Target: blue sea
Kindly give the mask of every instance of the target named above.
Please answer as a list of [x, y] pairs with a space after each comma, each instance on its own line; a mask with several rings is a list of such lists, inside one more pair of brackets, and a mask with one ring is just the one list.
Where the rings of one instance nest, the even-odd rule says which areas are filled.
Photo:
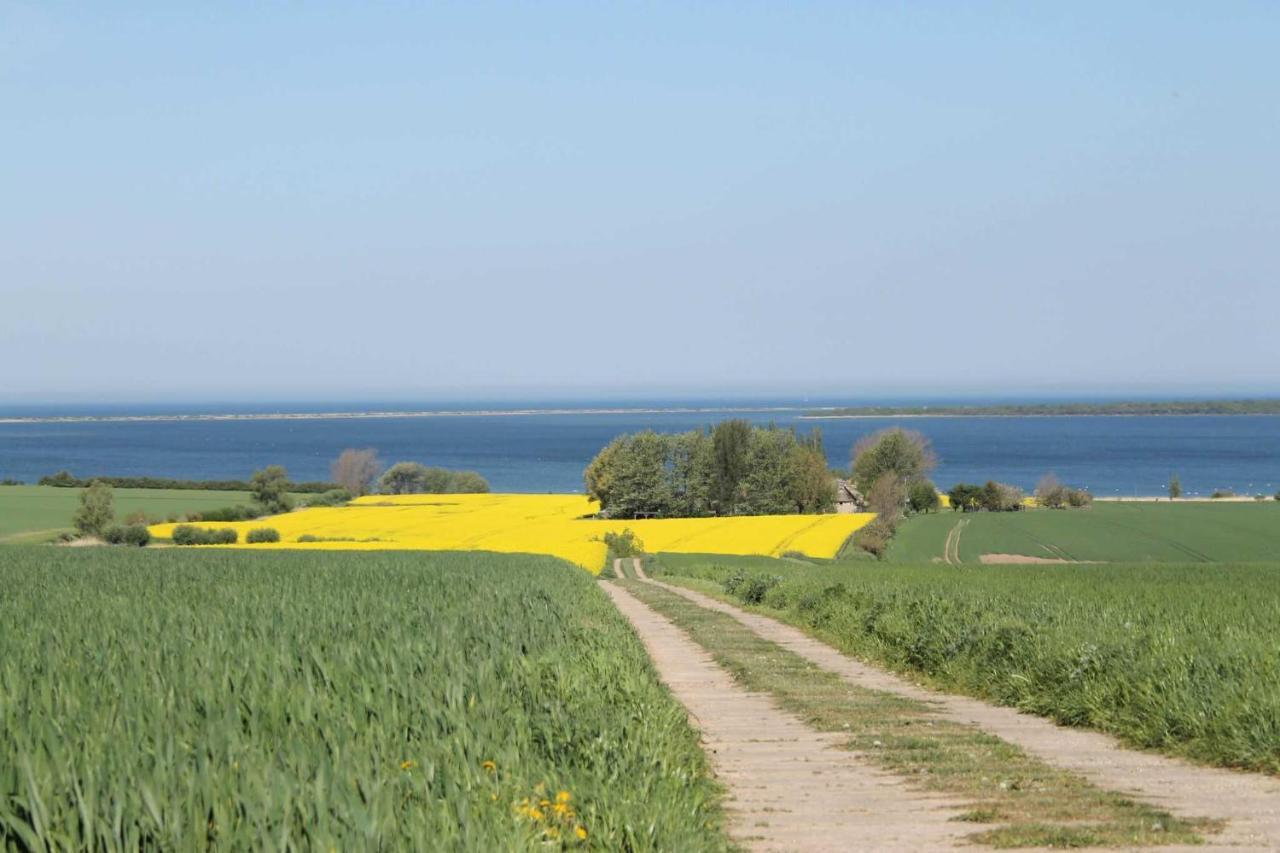
[[[1042, 474], [1052, 471], [1064, 482], [1089, 489], [1099, 496], [1153, 495], [1165, 493], [1170, 475], [1177, 472], [1188, 495], [1229, 489], [1241, 494], [1274, 493], [1280, 488], [1280, 416], [1069, 417], [805, 419], [806, 403], [726, 406], [722, 401], [708, 404], [716, 411], [654, 411], [671, 407], [656, 403], [642, 411], [454, 414], [425, 417], [339, 418], [260, 420], [164, 420], [0, 423], [0, 477], [31, 481], [64, 468], [77, 475], [156, 476], [202, 479], [243, 479], [266, 464], [283, 464], [295, 480], [328, 479], [330, 461], [345, 447], [374, 447], [384, 462], [408, 460], [481, 472], [497, 491], [530, 492], [582, 491], [582, 470], [598, 449], [618, 434], [640, 430], [683, 431], [733, 417], [792, 427], [803, 433], [820, 427], [832, 466], [847, 467], [852, 444], [864, 435], [894, 424], [918, 430], [930, 438], [940, 460], [934, 478], [944, 489], [958, 481], [1002, 480], [1030, 489]], [[165, 410], [134, 407], [0, 410], [0, 417], [74, 415], [127, 416], [175, 413], [213, 415], [278, 411], [270, 407], [241, 405]], [[418, 411], [414, 405], [342, 407], [293, 405], [284, 412]], [[671, 405], [689, 409], [697, 405], [684, 400]]]

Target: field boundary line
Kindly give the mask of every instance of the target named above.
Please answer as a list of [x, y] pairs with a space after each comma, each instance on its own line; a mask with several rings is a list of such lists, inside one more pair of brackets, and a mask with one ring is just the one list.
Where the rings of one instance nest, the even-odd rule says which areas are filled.
[[750, 850], [843, 850], [924, 851], [951, 850], [971, 846], [964, 839], [972, 825], [952, 820], [965, 808], [961, 803], [910, 788], [905, 781], [871, 765], [844, 746], [846, 737], [817, 731], [780, 707], [771, 696], [744, 688], [702, 647], [671, 621], [615, 583], [601, 585], [639, 635], [659, 675], [696, 724], [711, 765], [729, 793], [725, 805], [730, 837]]
[[968, 697], [935, 691], [845, 654], [794, 627], [767, 616], [746, 611], [715, 598], [680, 586], [653, 580], [649, 581], [698, 605], [731, 616], [753, 632], [860, 687], [887, 692], [933, 704], [943, 718], [978, 727], [1055, 766], [1078, 773], [1093, 784], [1143, 800], [1183, 817], [1203, 816], [1227, 821], [1223, 832], [1206, 838], [1198, 850], [1233, 849], [1280, 850], [1280, 780], [1259, 774], [1195, 765], [1180, 759], [1134, 750], [1108, 734], [1082, 729], [1063, 727], [1047, 719]]

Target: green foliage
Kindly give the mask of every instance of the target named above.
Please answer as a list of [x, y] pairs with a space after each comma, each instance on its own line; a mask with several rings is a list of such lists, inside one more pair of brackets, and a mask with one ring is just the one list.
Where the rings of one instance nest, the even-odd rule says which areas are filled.
[[882, 516], [878, 517], [854, 533], [852, 540], [854, 546], [878, 559], [884, 559], [887, 554], [895, 532], [895, 527], [892, 521]]
[[267, 527], [250, 529], [247, 533], [245, 541], [249, 544], [270, 543], [275, 543], [280, 541], [280, 534], [275, 528]]
[[107, 543], [115, 545], [128, 545], [138, 547], [144, 547], [149, 544], [151, 537], [150, 533], [145, 525], [137, 524], [130, 525], [114, 525], [106, 529], [103, 534], [103, 538]]
[[256, 507], [237, 505], [237, 506], [214, 508], [188, 513], [185, 520], [190, 521], [227, 522], [250, 520], [257, 518], [262, 514], [262, 510]]
[[353, 497], [350, 492], [342, 488], [330, 490], [306, 499], [305, 506], [312, 507], [328, 507], [341, 506], [350, 502]]
[[446, 469], [426, 466], [416, 462], [398, 462], [388, 468], [379, 481], [379, 491], [385, 494], [437, 494], [488, 493], [490, 484], [479, 473], [471, 471], [451, 471]]
[[[1280, 568], [1276, 564], [1201, 566], [1084, 565], [1075, 567], [898, 565], [802, 566], [776, 559], [768, 569], [758, 560], [748, 563], [754, 572], [770, 571], [783, 579], [762, 602], [785, 619], [814, 632], [853, 655], [929, 676], [937, 684], [1048, 717], [1067, 725], [1091, 727], [1116, 734], [1132, 744], [1228, 766], [1280, 774], [1280, 646], [1275, 643], [1275, 626], [1280, 623]], [[734, 581], [738, 558], [661, 555], [658, 569], [665, 577], [684, 576], [720, 582], [728, 594], [745, 601]], [[1058, 520], [1092, 514], [1040, 513]]]
[[286, 512], [292, 509], [293, 501], [288, 492], [288, 479], [285, 467], [278, 465], [272, 465], [254, 473], [250, 482], [253, 497], [266, 514], [274, 514]]
[[719, 514], [729, 515], [735, 513], [741, 496], [740, 485], [748, 471], [752, 426], [744, 419], [732, 419], [719, 422], [712, 431], [712, 499]]
[[940, 505], [940, 500], [935, 484], [927, 479], [918, 479], [910, 482], [907, 487], [907, 501], [909, 509], [914, 513], [925, 513], [936, 511]]
[[958, 483], [947, 492], [950, 505], [953, 511], [966, 512], [980, 508], [983, 495], [983, 487], [975, 484]]
[[[251, 491], [251, 482], [240, 480], [191, 480], [155, 477], [108, 477], [78, 478], [64, 470], [39, 479], [38, 485], [65, 488], [75, 488], [86, 487], [96, 479], [118, 489], [140, 489], [176, 491]], [[335, 484], [324, 482], [288, 483], [288, 491], [295, 493], [319, 493], [333, 489]]]
[[13, 548], [0, 565], [0, 820], [0, 849], [173, 850], [560, 850], [515, 808], [538, 789], [569, 792], [589, 850], [726, 850], [716, 788], [686, 713], [657, 680], [641, 644], [591, 576], [554, 559], [513, 555], [216, 551]]
[[892, 427], [860, 439], [853, 448], [852, 468], [855, 484], [867, 494], [884, 475], [891, 474], [903, 482], [926, 478], [937, 462], [928, 439], [918, 432]]
[[72, 520], [74, 526], [82, 535], [101, 535], [115, 519], [112, 488], [101, 481], [95, 481], [81, 493], [79, 506]]
[[587, 494], [600, 502], [603, 511], [614, 518], [657, 517], [700, 517], [712, 515], [829, 512], [835, 507], [835, 482], [826, 464], [819, 433], [800, 439], [793, 430], [774, 427], [753, 428], [744, 421], [725, 421], [711, 431], [693, 431], [680, 434], [661, 434], [649, 431], [617, 437], [598, 453], [583, 473]]
[[603, 540], [607, 546], [611, 557], [622, 558], [640, 556], [644, 554], [644, 546], [642, 541], [631, 529], [627, 528], [619, 533], [609, 531], [605, 533]]
[[183, 524], [174, 528], [172, 532], [172, 539], [175, 545], [184, 546], [235, 544], [239, 536], [233, 528], [224, 528], [218, 529], [204, 528]]
[[1170, 478], [1168, 486], [1168, 494], [1171, 499], [1176, 499], [1181, 497], [1183, 493], [1180, 477], [1176, 474], [1172, 474]]
[[[1002, 512], [1019, 511], [1024, 509], [1024, 494], [1020, 488], [1007, 484], [989, 480], [982, 488], [978, 503], [981, 509], [991, 512]], [[1070, 492], [1067, 499], [1070, 500]]]
[[1072, 488], [1067, 490], [1066, 497], [1068, 506], [1075, 508], [1081, 508], [1091, 506], [1093, 502], [1093, 495], [1087, 490]]

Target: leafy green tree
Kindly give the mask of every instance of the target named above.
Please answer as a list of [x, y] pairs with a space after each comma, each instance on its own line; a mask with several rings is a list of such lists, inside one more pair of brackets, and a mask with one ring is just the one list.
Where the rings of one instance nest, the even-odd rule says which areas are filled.
[[101, 535], [114, 522], [113, 492], [110, 486], [95, 479], [80, 495], [78, 508], [73, 517], [73, 526], [84, 535]]
[[450, 473], [448, 483], [447, 492], [454, 494], [466, 494], [487, 493], [491, 490], [487, 480], [476, 471], [457, 471]]
[[279, 465], [271, 465], [254, 473], [250, 481], [252, 498], [268, 513], [280, 513], [289, 511], [293, 505], [292, 499], [287, 490], [289, 483], [286, 469]]
[[751, 448], [751, 426], [746, 420], [734, 419], [720, 422], [713, 430], [713, 470], [714, 476], [713, 497], [718, 515], [730, 515], [737, 511], [737, 506], [741, 499], [741, 483], [747, 472], [748, 460]]
[[662, 516], [668, 514], [671, 506], [671, 496], [666, 468], [667, 446], [666, 438], [649, 429], [626, 438], [620, 450], [612, 461], [613, 472], [607, 509], [612, 517], [632, 518], [642, 515]]
[[984, 487], [972, 484], [958, 483], [948, 491], [949, 502], [953, 511], [959, 511], [966, 512], [979, 507]]
[[789, 467], [790, 482], [789, 487], [790, 496], [795, 511], [802, 513], [825, 513], [834, 510], [836, 495], [836, 480], [829, 469], [819, 438], [817, 446], [809, 442], [798, 444], [791, 449]]
[[673, 514], [683, 517], [700, 517], [712, 514], [714, 488], [715, 484], [713, 443], [709, 432], [701, 430], [695, 430], [669, 437], [669, 472]]
[[927, 477], [937, 463], [928, 438], [917, 432], [893, 427], [862, 438], [854, 446], [852, 456], [852, 466], [855, 483], [864, 493], [868, 493], [883, 475], [892, 473], [902, 483]]
[[597, 453], [584, 471], [584, 482], [587, 495], [600, 503], [602, 510], [608, 510], [612, 501], [615, 480], [620, 457], [625, 451], [628, 436], [618, 436]]
[[938, 509], [940, 505], [940, 499], [935, 485], [932, 481], [925, 479], [918, 479], [910, 482], [907, 487], [907, 500], [908, 506], [913, 513], [927, 513]]
[[746, 471], [740, 482], [743, 498], [741, 508], [744, 513], [756, 515], [784, 514], [795, 512], [795, 505], [792, 495], [791, 451], [797, 446], [795, 434], [791, 431], [770, 426], [769, 428], [752, 430], [750, 434]]
[[1171, 499], [1177, 499], [1181, 497], [1183, 493], [1180, 478], [1177, 474], [1173, 474], [1170, 478], [1168, 489], [1168, 494]]
[[384, 494], [396, 495], [426, 493], [425, 485], [428, 472], [426, 466], [416, 462], [406, 461], [395, 463], [384, 472], [379, 482], [379, 490]]

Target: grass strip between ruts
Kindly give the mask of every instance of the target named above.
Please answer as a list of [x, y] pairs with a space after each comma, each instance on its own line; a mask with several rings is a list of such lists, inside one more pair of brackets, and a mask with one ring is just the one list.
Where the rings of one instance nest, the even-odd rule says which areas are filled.
[[960, 819], [993, 826], [970, 836], [970, 840], [1003, 848], [1026, 847], [1144, 846], [1200, 843], [1202, 832], [1217, 831], [1221, 824], [1205, 819], [1179, 819], [1162, 810], [1097, 787], [1077, 775], [1052, 766], [979, 729], [939, 718], [926, 703], [856, 686], [772, 642], [759, 637], [731, 617], [701, 607], [654, 584], [628, 580], [621, 582], [628, 591], [677, 625], [749, 689], [770, 694], [785, 708], [821, 731], [847, 733], [848, 748], [927, 791], [954, 796], [969, 803]]

